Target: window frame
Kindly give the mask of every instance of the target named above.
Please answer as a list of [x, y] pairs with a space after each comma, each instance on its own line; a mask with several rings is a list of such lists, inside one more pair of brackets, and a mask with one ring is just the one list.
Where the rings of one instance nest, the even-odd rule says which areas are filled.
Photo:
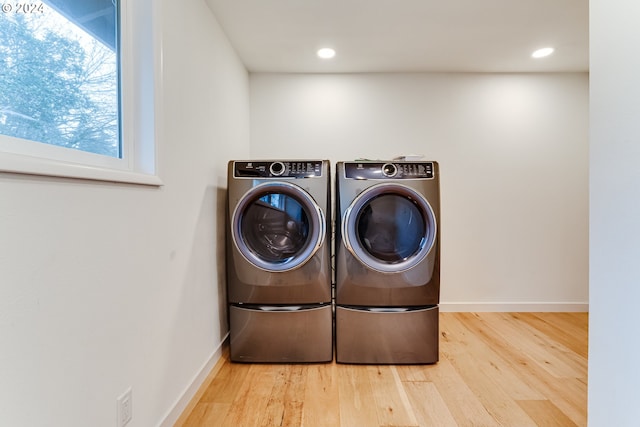
[[161, 111], [162, 78], [160, 12], [158, 2], [151, 0], [118, 0], [120, 33], [119, 49], [120, 57], [120, 80], [121, 159], [7, 136], [0, 134], [0, 174], [11, 173], [70, 178], [161, 186], [162, 182], [157, 173], [157, 149], [158, 127], [162, 122], [159, 116]]

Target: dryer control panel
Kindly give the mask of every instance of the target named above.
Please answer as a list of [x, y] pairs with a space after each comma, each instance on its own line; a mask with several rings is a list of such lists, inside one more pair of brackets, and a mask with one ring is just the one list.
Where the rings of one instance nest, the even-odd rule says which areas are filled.
[[236, 161], [234, 164], [234, 176], [241, 178], [298, 178], [321, 177], [323, 161], [288, 161]]
[[433, 179], [435, 175], [434, 162], [345, 162], [345, 178], [358, 179]]

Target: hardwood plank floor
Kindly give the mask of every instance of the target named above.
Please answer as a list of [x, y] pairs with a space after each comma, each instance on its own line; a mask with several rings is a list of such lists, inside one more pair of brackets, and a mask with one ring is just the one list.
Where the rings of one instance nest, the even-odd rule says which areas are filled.
[[230, 363], [226, 351], [175, 426], [195, 427], [304, 426], [309, 427], [444, 426], [587, 426], [587, 381], [588, 313], [440, 313], [440, 361], [434, 365], [362, 365], [318, 364], [246, 364]]

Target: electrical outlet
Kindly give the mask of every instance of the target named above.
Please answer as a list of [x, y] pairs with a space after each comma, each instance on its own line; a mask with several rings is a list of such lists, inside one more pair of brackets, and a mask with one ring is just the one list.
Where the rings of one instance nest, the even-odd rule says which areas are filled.
[[132, 412], [132, 389], [130, 386], [122, 395], [117, 398], [117, 427], [124, 427], [132, 418], [133, 413]]

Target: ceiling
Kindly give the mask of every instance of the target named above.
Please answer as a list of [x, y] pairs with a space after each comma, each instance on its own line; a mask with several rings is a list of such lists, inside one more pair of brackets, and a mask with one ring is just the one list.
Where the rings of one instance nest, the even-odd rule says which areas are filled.
[[[588, 72], [588, 0], [206, 0], [247, 68], [251, 72], [305, 73], [382, 72]], [[552, 45], [556, 50], [550, 57], [534, 60], [529, 56], [535, 49]], [[332, 60], [320, 60], [315, 51], [324, 46], [332, 47], [338, 52]]]

